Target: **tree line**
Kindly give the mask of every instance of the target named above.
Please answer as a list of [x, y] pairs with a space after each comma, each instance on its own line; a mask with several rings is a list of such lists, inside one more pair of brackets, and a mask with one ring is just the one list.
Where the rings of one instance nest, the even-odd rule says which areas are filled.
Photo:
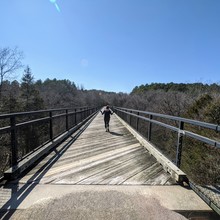
[[[81, 88], [74, 83], [67, 79], [59, 80], [55, 79], [47, 79], [43, 81], [40, 79], [35, 80], [34, 74], [29, 66], [22, 65], [23, 53], [17, 48], [12, 49], [8, 48], [0, 48], [0, 113], [8, 113], [22, 111], [27, 111], [51, 108], [73, 108], [79, 106], [99, 106], [107, 104], [124, 107], [156, 112], [166, 114], [190, 118], [219, 124], [220, 118], [220, 85], [217, 83], [210, 84], [196, 83], [154, 83], [137, 86], [132, 90], [130, 94], [110, 92], [98, 90], [87, 90], [82, 87]], [[14, 75], [16, 71], [23, 68], [24, 70], [20, 82], [16, 80], [10, 80]]]

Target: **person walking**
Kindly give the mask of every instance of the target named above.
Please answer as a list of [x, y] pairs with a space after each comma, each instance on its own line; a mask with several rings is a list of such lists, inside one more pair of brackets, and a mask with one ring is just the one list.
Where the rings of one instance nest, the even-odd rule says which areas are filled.
[[109, 107], [108, 105], [107, 105], [102, 113], [101, 109], [100, 111], [102, 114], [103, 115], [104, 113], [104, 120], [106, 132], [109, 132], [109, 127], [110, 115], [114, 114], [113, 113], [113, 112]]

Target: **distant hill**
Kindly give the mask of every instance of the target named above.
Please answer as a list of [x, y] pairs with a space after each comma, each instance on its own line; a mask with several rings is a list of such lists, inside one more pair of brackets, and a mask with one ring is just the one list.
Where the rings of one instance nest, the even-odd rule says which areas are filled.
[[139, 94], [144, 93], [148, 91], [153, 91], [160, 90], [166, 92], [176, 91], [177, 92], [192, 93], [196, 92], [196, 93], [200, 92], [204, 93], [215, 92], [220, 92], [220, 85], [215, 83], [211, 84], [195, 83], [176, 83], [170, 82], [172, 83], [154, 83], [137, 86], [132, 90], [131, 94]]

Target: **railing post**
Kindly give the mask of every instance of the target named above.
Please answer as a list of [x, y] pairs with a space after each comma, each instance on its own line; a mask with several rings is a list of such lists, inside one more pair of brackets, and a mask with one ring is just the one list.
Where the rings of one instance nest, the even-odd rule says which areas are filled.
[[50, 122], [50, 140], [53, 140], [53, 124], [52, 111], [49, 112]]
[[81, 118], [83, 117], [82, 114], [82, 109], [84, 108], [80, 108], [80, 123], [83, 119]]
[[66, 131], [70, 130], [69, 129], [69, 125], [68, 116], [68, 109], [66, 109]]
[[17, 164], [17, 157], [18, 153], [17, 144], [17, 139], [16, 124], [15, 116], [11, 116], [10, 118], [11, 134], [11, 165], [13, 166]]
[[151, 141], [151, 136], [152, 126], [152, 122], [151, 121], [153, 117], [152, 115], [149, 115], [149, 119], [150, 119], [148, 127], [148, 141]]
[[[131, 116], [130, 114], [129, 121], [130, 126], [131, 124]], [[129, 112], [132, 113], [132, 111]]]
[[[138, 132], [139, 124], [139, 117], [137, 117], [136, 124], [136, 129]], [[138, 111], [137, 115], [139, 116], [140, 113]]]
[[180, 121], [179, 124], [179, 129], [177, 141], [177, 145], [176, 160], [176, 164], [179, 169], [181, 164], [182, 148], [183, 136], [181, 132], [184, 128], [184, 122]]
[[77, 123], [77, 109], [75, 109], [75, 126]]

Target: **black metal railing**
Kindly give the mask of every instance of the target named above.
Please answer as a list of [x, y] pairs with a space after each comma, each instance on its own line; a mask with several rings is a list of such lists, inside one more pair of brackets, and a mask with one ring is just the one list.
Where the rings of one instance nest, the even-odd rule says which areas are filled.
[[75, 126], [80, 123], [91, 115], [95, 113], [99, 108], [95, 107], [81, 107], [83, 108], [67, 109], [56, 109], [44, 110], [28, 112], [24, 112], [9, 114], [0, 115], [0, 146], [1, 154], [0, 152], [1, 160], [0, 164], [1, 170], [1, 176], [5, 169], [12, 166], [16, 165], [20, 161], [28, 155], [40, 147], [53, 140], [61, 134], [67, 131]]
[[[182, 148], [185, 140], [188, 145], [190, 141], [186, 141], [187, 138], [191, 140], [198, 141], [209, 146], [210, 152], [214, 149], [216, 149], [216, 153], [220, 156], [220, 136], [219, 138], [220, 125], [217, 125], [199, 121], [184, 118], [161, 114], [150, 112], [131, 109], [116, 107], [114, 107], [114, 111], [123, 119], [132, 126], [136, 130], [143, 135], [158, 148], [167, 156], [167, 152], [165, 152], [164, 145], [163, 141], [160, 139], [165, 139], [169, 140], [169, 144], [173, 144], [173, 146], [169, 146], [169, 151], [175, 151], [175, 159], [173, 153], [170, 159], [179, 167], [181, 166], [182, 156]], [[170, 138], [175, 136], [173, 132], [177, 134], [175, 138]], [[210, 131], [202, 130], [204, 129], [208, 129]], [[211, 138], [206, 136], [213, 136]], [[164, 129], [165, 127], [165, 131], [161, 131]], [[164, 136], [168, 136], [167, 138]]]
[[113, 107], [114, 112], [149, 141], [151, 143], [174, 163], [185, 172], [189, 179], [189, 183], [192, 189], [214, 210], [220, 215], [220, 195], [219, 191], [220, 179], [220, 136], [219, 138], [220, 125], [203, 122], [184, 118], [167, 115], [144, 111], [137, 110], [118, 107]]

